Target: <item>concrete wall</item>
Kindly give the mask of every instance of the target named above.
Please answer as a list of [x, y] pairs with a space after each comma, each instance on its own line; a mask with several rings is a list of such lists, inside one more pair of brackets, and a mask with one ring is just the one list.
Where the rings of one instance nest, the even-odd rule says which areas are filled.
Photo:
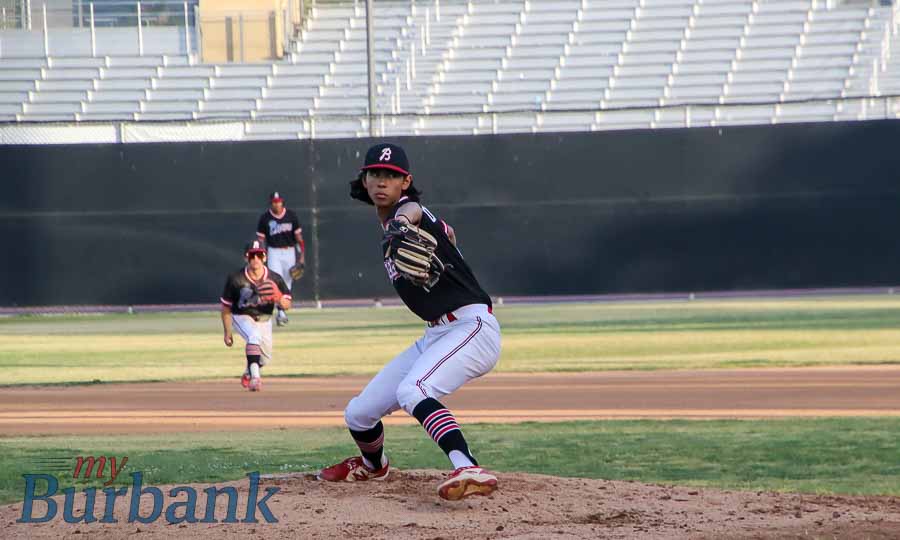
[[200, 0], [200, 22], [201, 28], [203, 61], [209, 63], [218, 63], [232, 61], [242, 61], [247, 62], [266, 61], [283, 57], [285, 43], [284, 20], [283, 16], [287, 7], [287, 0]]

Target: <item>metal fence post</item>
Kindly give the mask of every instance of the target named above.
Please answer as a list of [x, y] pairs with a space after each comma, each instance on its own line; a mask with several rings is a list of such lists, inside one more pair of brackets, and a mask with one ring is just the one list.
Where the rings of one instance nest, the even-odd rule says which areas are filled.
[[186, 0], [183, 4], [184, 26], [185, 50], [186, 55], [190, 58], [191, 54], [190, 31], [188, 5]]
[[48, 30], [46, 1], [42, 5], [42, 22], [43, 40], [44, 52], [45, 56], [50, 57]]
[[268, 11], [268, 25], [269, 45], [270, 57], [274, 59], [279, 57], [277, 43], [278, 36], [277, 35], [278, 30], [277, 19], [277, 10]]
[[405, 70], [406, 90], [409, 91], [412, 89], [411, 83], [412, 85], [411, 69], [410, 60], [408, 57], [405, 62]]
[[137, 20], [138, 42], [138, 48], [139, 56], [143, 56], [144, 52], [143, 42], [142, 19], [141, 3], [139, 0], [136, 5], [137, 5]]
[[31, 0], [25, 0], [26, 7], [25, 20], [25, 28], [30, 31], [32, 30], [32, 9]]
[[243, 12], [240, 12], [239, 17], [239, 46], [240, 62], [245, 62], [244, 37], [244, 17]]
[[897, 31], [896, 20], [897, 5], [894, 3], [891, 8], [890, 20], [891, 32], [891, 36], [896, 35]]
[[420, 26], [418, 30], [421, 46], [421, 52], [422, 56], [426, 56], [426, 43], [425, 32], [423, 32]]
[[200, 24], [200, 20], [199, 5], [193, 5], [194, 17], [194, 23], [195, 29], [194, 34], [197, 42], [196, 47], [196, 53], [198, 60], [202, 60], [202, 28]]
[[283, 10], [282, 9], [283, 23], [282, 50], [283, 54], [289, 54], [289, 23], [290, 9], [288, 8]]
[[374, 25], [374, 0], [366, 0], [366, 7], [367, 50], [368, 96], [369, 135], [375, 137], [374, 114], [375, 116], [375, 94], [376, 90], [375, 77], [375, 55], [374, 34], [375, 30]]
[[97, 57], [96, 46], [96, 36], [95, 25], [94, 8], [94, 4], [92, 1], [89, 5], [90, 19], [91, 48], [92, 57]]
[[878, 60], [873, 58], [872, 67], [872, 75], [870, 76], [870, 80], [869, 91], [870, 95], [880, 95], [879, 88], [880, 87], [879, 74]]
[[226, 55], [226, 62], [234, 62], [234, 30], [233, 17], [229, 16], [226, 16], [224, 21], [225, 29]]

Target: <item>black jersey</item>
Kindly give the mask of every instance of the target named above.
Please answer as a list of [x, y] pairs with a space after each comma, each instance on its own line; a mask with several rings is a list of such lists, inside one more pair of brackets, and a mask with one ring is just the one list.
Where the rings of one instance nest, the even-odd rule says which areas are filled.
[[[410, 282], [399, 275], [390, 259], [385, 257], [384, 263], [389, 276], [398, 294], [408, 308], [425, 321], [433, 321], [450, 312], [468, 304], [485, 304], [491, 307], [491, 300], [488, 294], [483, 290], [460, 252], [447, 237], [446, 224], [423, 206], [419, 227], [434, 236], [438, 243], [436, 254], [446, 267], [437, 284], [428, 291]], [[392, 219], [398, 208], [409, 201], [405, 196], [396, 204], [391, 213]]]
[[284, 209], [280, 216], [276, 216], [269, 210], [262, 214], [258, 222], [257, 233], [261, 238], [264, 238], [267, 246], [280, 248], [291, 247], [297, 243], [296, 232], [301, 230], [297, 216], [291, 209]]
[[284, 296], [290, 298], [290, 292], [281, 276], [277, 273], [264, 267], [263, 277], [257, 281], [253, 281], [249, 276], [247, 267], [232, 273], [227, 277], [222, 295], [220, 299], [221, 303], [230, 308], [232, 313], [238, 315], [248, 315], [256, 319], [264, 315], [272, 315], [275, 305], [271, 303], [261, 303], [256, 286], [266, 280], [270, 280], [274, 282]]

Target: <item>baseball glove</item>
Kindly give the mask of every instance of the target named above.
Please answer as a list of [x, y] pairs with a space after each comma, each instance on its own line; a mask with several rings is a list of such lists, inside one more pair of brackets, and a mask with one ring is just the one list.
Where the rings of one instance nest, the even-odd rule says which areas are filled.
[[303, 276], [305, 269], [305, 264], [299, 263], [293, 266], [289, 269], [289, 273], [292, 280], [299, 280]]
[[383, 241], [387, 246], [384, 257], [391, 259], [398, 273], [410, 282], [427, 290], [431, 289], [439, 280], [445, 266], [435, 253], [437, 246], [437, 240], [430, 234], [424, 230], [411, 224], [394, 219], [389, 222]]
[[280, 290], [275, 282], [270, 280], [266, 280], [257, 286], [257, 290], [260, 301], [264, 304], [276, 304], [281, 301], [283, 294]]

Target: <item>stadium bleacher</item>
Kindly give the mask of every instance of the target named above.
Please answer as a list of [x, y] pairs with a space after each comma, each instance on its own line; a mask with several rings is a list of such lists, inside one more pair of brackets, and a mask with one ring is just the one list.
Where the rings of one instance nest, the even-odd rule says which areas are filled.
[[[376, 2], [376, 61], [379, 134], [461, 134], [610, 129], [858, 119], [867, 117], [867, 102], [836, 99], [890, 94], [900, 89], [900, 76], [890, 52], [896, 30], [893, 7], [804, 0], [531, 0], [415, 2], [386, 0]], [[192, 56], [148, 55], [0, 58], [0, 122], [180, 121], [204, 119], [243, 120], [247, 139], [367, 136], [366, 11], [363, 3], [320, 3], [311, 9], [289, 55], [284, 60], [254, 64], [201, 64]]]

